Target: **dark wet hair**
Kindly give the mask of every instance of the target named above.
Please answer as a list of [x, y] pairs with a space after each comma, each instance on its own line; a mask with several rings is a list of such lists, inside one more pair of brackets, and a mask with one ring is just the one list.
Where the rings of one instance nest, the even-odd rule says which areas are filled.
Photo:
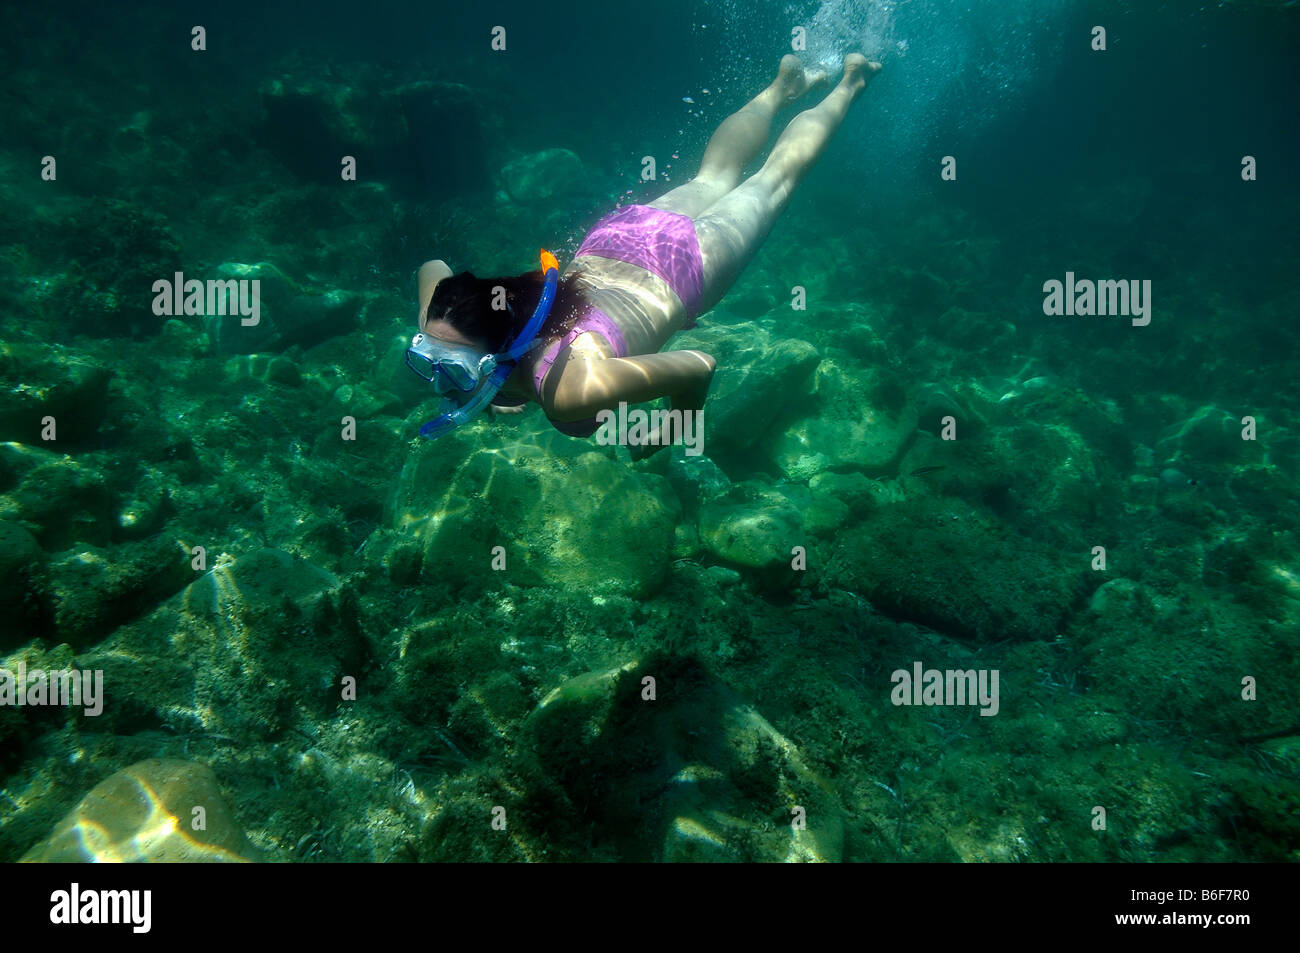
[[[478, 278], [467, 270], [439, 281], [423, 320], [446, 320], [465, 336], [486, 340], [491, 351], [501, 351], [514, 340], [530, 319], [542, 294], [544, 279], [540, 269], [520, 276], [496, 278]], [[575, 271], [560, 279], [548, 317], [538, 334], [566, 333], [581, 312], [583, 303], [573, 281], [580, 273]], [[496, 310], [493, 306], [497, 287], [504, 288], [509, 309]]]

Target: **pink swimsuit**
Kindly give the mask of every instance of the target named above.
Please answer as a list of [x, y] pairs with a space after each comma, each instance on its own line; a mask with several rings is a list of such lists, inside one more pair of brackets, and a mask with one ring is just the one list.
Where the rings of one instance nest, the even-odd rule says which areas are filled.
[[[702, 259], [693, 221], [687, 216], [646, 206], [632, 205], [618, 210], [600, 220], [584, 240], [575, 256], [591, 255], [636, 265], [662, 278], [683, 303], [687, 314], [686, 328], [693, 327], [702, 302], [703, 278]], [[618, 357], [628, 356], [626, 341], [616, 322], [598, 308], [589, 305], [566, 335], [545, 350], [534, 375], [534, 386], [540, 401], [544, 378], [561, 352], [580, 334], [591, 331], [604, 336]], [[578, 421], [551, 421], [556, 428], [571, 436], [586, 437], [594, 433], [599, 426], [594, 418]]]

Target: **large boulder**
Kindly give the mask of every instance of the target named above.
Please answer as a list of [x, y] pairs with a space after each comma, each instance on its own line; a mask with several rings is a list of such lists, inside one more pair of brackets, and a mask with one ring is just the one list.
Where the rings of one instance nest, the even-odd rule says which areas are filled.
[[[56, 447], [83, 444], [94, 438], [104, 418], [108, 404], [109, 371], [104, 366], [56, 345], [0, 344], [0, 440]], [[55, 442], [46, 442], [41, 438], [46, 416], [55, 418]]]
[[703, 549], [719, 561], [749, 571], [752, 580], [767, 590], [788, 589], [802, 584], [807, 576], [805, 569], [820, 568], [825, 549], [822, 544], [836, 535], [854, 516], [849, 504], [832, 494], [812, 491], [809, 487], [798, 484], [766, 486], [753, 481], [735, 485], [726, 496], [711, 500], [700, 507], [698, 518], [698, 540]]
[[841, 534], [828, 574], [830, 585], [863, 593], [875, 605], [892, 616], [922, 624], [948, 634], [984, 640], [1017, 639], [1054, 639], [1086, 590], [1089, 579], [1089, 552], [1065, 553], [1017, 534], [962, 500], [919, 498], [880, 507], [857, 529]]
[[[518, 768], [526, 784], [536, 785], [535, 798], [591, 826], [588, 834], [573, 830], [575, 845], [591, 838], [583, 856], [646, 861], [837, 861], [842, 858], [844, 817], [834, 788], [810, 768], [798, 746], [694, 659], [664, 656], [643, 659], [569, 679], [545, 696], [524, 727]], [[528, 839], [534, 820], [527, 817], [521, 834]]]
[[357, 596], [332, 574], [291, 553], [265, 548], [236, 558], [222, 552], [208, 552], [206, 573], [192, 569], [188, 554], [176, 552], [176, 560], [195, 581], [147, 614], [127, 623], [77, 657], [77, 668], [104, 671], [107, 699], [97, 730], [126, 734], [165, 723], [177, 731], [211, 732], [251, 740], [283, 729], [285, 720], [304, 715], [317, 720], [339, 705], [341, 676], [359, 676], [367, 649], [358, 622]]
[[227, 262], [218, 266], [211, 277], [217, 281], [256, 280], [259, 299], [255, 324], [244, 324], [247, 319], [232, 300], [226, 316], [210, 312], [201, 317], [213, 351], [218, 354], [249, 354], [260, 351], [275, 351], [349, 332], [357, 327], [365, 299], [357, 293], [335, 289], [323, 290], [302, 285], [271, 262], [252, 263]]
[[[1266, 442], [1259, 440], [1244, 440], [1242, 436], [1245, 425], [1241, 422], [1246, 413], [1235, 414], [1209, 404], [1199, 408], [1186, 419], [1168, 427], [1157, 442], [1157, 454], [1161, 460], [1171, 466], [1178, 465], [1185, 469], [1224, 464], [1259, 462], [1264, 459]], [[1257, 421], [1257, 431], [1263, 425]]]
[[823, 360], [815, 374], [816, 414], [792, 421], [774, 442], [774, 454], [778, 465], [789, 479], [806, 481], [820, 472], [858, 470], [874, 476], [892, 471], [917, 431], [917, 408], [909, 403], [903, 389], [884, 371], [847, 362]]
[[35, 845], [22, 858], [22, 862], [53, 863], [102, 863], [143, 862], [159, 863], [248, 862], [260, 859], [222, 797], [215, 775], [206, 765], [170, 759], [148, 759], [118, 771], [93, 788], [55, 828], [49, 837]]
[[22, 522], [37, 537], [45, 551], [56, 552], [83, 543], [105, 546], [113, 539], [117, 517], [117, 499], [105, 470], [91, 457], [60, 456], [36, 447], [11, 456], [18, 458], [26, 473], [12, 490], [0, 496], [0, 518]]
[[546, 585], [648, 596], [661, 587], [669, 567], [680, 505], [664, 477], [634, 470], [602, 454], [585, 449], [549, 450], [530, 444], [475, 450], [460, 459], [448, 449], [475, 437], [458, 434], [449, 443], [426, 446], [410, 457], [399, 479], [389, 517], [390, 525], [418, 547], [427, 578], [474, 591], [495, 586], [494, 579], [519, 585]]
[[822, 472], [811, 478], [808, 484], [814, 499], [828, 504], [837, 503], [845, 507], [850, 517], [862, 517], [873, 510], [884, 491], [882, 485], [857, 472], [842, 473]]
[[709, 551], [725, 562], [756, 569], [769, 569], [792, 560], [792, 548], [805, 542], [802, 513], [778, 493], [773, 493], [771, 502], [712, 502], [702, 507], [700, 515], [700, 538]]
[[501, 186], [514, 201], [525, 204], [543, 202], [566, 197], [580, 191], [586, 182], [587, 176], [580, 158], [572, 151], [562, 148], [551, 148], [521, 156], [507, 164], [500, 172]]
[[191, 575], [185, 550], [176, 540], [160, 538], [124, 544], [110, 548], [75, 547], [53, 558], [49, 571], [53, 610], [54, 631], [59, 640], [75, 646], [83, 646], [108, 633], [113, 627], [142, 613], [184, 588]]
[[810, 378], [822, 357], [815, 347], [804, 340], [776, 337], [761, 328], [746, 327], [742, 335], [736, 326], [712, 325], [681, 334], [674, 342], [678, 347], [702, 350], [717, 359], [717, 369], [705, 409], [705, 453], [725, 469], [734, 469], [744, 464], [761, 439], [790, 414], [800, 413], [811, 391]]

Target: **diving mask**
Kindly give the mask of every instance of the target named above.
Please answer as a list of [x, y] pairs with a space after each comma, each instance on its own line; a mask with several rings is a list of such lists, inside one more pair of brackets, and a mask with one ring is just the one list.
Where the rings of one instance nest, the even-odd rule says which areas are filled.
[[468, 346], [453, 344], [424, 333], [417, 333], [405, 353], [406, 364], [416, 374], [433, 385], [437, 393], [447, 395], [454, 391], [468, 392], [474, 390], [482, 379], [490, 375], [496, 366], [495, 355], [483, 353]]

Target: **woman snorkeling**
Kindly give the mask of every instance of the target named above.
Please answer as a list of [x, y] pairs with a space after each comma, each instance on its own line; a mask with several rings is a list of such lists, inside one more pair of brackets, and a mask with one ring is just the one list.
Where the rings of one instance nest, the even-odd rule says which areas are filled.
[[[722, 123], [710, 139], [696, 177], [647, 205], [629, 205], [603, 218], [586, 237], [562, 276], [555, 258], [543, 250], [540, 271], [508, 278], [479, 278], [466, 271], [455, 275], [442, 260], [427, 261], [419, 270], [419, 330], [406, 354], [407, 364], [445, 397], [442, 414], [423, 427], [420, 434], [433, 438], [469, 420], [490, 403], [502, 410], [537, 401], [557, 428], [573, 436], [591, 436], [598, 428], [595, 415], [602, 410], [667, 396], [674, 410], [701, 411], [714, 373], [715, 359], [697, 350], [659, 351], [675, 332], [694, 326], [695, 318], [715, 306], [747, 266], [799, 185], [880, 65], [854, 53], [845, 58], [842, 79], [820, 104], [797, 115], [780, 135], [762, 169], [741, 183], [742, 172], [766, 142], [776, 112], [828, 80], [824, 73], [807, 72], [793, 54], [784, 56], [774, 82]], [[630, 449], [637, 459], [673, 442], [666, 431], [658, 443]]]

